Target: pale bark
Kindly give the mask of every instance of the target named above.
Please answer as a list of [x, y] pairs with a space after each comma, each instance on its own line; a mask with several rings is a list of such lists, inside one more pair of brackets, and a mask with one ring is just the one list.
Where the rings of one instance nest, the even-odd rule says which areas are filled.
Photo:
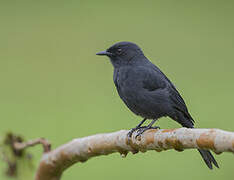
[[124, 157], [130, 152], [136, 153], [140, 151], [145, 152], [149, 150], [155, 150], [159, 152], [165, 150], [174, 149], [178, 151], [182, 151], [185, 149], [198, 148], [211, 150], [218, 154], [225, 152], [230, 152], [234, 153], [234, 133], [216, 129], [193, 129], [182, 128], [178, 129], [172, 129], [150, 130], [146, 131], [142, 136], [135, 138], [136, 133], [134, 133], [130, 141], [128, 140], [127, 136], [128, 130], [123, 130], [113, 133], [99, 134], [82, 138], [75, 139], [49, 152], [44, 153], [43, 155], [36, 173], [35, 180], [59, 180], [64, 170], [66, 169], [75, 163], [80, 162], [84, 162], [90, 158], [101, 155], [107, 155], [115, 152], [119, 152]]
[[39, 139], [32, 140], [25, 142], [14, 142], [14, 149], [19, 151], [27, 148], [33, 146], [40, 144], [43, 146], [44, 153], [49, 152], [51, 149], [51, 145], [46, 139], [42, 138], [37, 138]]

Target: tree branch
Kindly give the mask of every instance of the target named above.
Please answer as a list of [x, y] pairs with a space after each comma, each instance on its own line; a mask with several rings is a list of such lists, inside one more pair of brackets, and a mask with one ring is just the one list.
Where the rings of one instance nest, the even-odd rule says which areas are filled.
[[48, 140], [47, 140], [43, 138], [39, 138], [37, 139], [25, 142], [14, 142], [13, 145], [15, 150], [19, 151], [27, 148], [28, 147], [34, 146], [40, 144], [42, 144], [44, 152], [45, 154], [45, 152], [49, 152], [51, 149], [51, 145]]
[[101, 155], [107, 155], [118, 151], [124, 158], [130, 150], [131, 153], [144, 152], [148, 150], [155, 150], [159, 152], [163, 150], [174, 149], [178, 151], [182, 151], [186, 149], [196, 148], [213, 150], [215, 153], [219, 154], [223, 152], [230, 152], [234, 153], [234, 133], [216, 129], [195, 129], [179, 128], [181, 129], [148, 130], [141, 136], [136, 139], [136, 133], [133, 133], [131, 140], [128, 140], [127, 135], [128, 131], [124, 130], [112, 133], [103, 134], [99, 134], [82, 138], [75, 139], [68, 143], [63, 145], [52, 151], [43, 154], [43, 155], [36, 173], [35, 180], [59, 180], [64, 170], [66, 169], [75, 163], [80, 162], [84, 162], [90, 158]]

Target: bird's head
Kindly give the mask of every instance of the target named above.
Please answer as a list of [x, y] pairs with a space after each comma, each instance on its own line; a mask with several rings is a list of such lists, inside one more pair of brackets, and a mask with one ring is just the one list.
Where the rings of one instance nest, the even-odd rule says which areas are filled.
[[130, 42], [120, 42], [111, 46], [111, 47], [104, 51], [102, 51], [96, 54], [97, 55], [101, 55], [108, 56], [110, 59], [114, 67], [118, 67], [123, 66], [128, 64], [132, 64], [135, 60], [137, 56], [142, 55], [143, 55], [143, 53], [141, 49], [135, 44]]

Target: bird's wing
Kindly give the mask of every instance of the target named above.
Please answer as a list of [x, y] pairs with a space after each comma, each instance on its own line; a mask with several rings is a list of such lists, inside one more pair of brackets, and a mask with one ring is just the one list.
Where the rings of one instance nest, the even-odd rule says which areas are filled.
[[180, 94], [177, 90], [173, 83], [168, 79], [164, 73], [159, 70], [163, 75], [165, 78], [169, 83], [171, 88], [169, 88], [170, 96], [171, 100], [173, 101], [175, 105], [174, 108], [175, 108], [179, 111], [183, 113], [187, 118], [193, 122], [194, 122], [194, 121], [190, 114], [189, 113], [186, 105], [185, 102]]
[[177, 90], [175, 86], [173, 84], [159, 68], [154, 65], [153, 71], [151, 70], [148, 71], [148, 76], [149, 77], [145, 78], [143, 85], [144, 83], [144, 88], [150, 90], [148, 91], [153, 91], [159, 88], [163, 88], [167, 87], [167, 89], [169, 92], [169, 97], [172, 101], [175, 109], [181, 112], [190, 120], [194, 122], [193, 118], [191, 116], [188, 111], [187, 107], [183, 99], [180, 94]]
[[194, 122], [193, 118], [191, 116], [188, 111], [187, 107], [183, 99], [179, 93], [175, 88], [173, 88], [169, 90], [170, 94], [170, 97], [171, 99], [174, 103], [174, 108], [183, 113], [187, 119], [192, 120], [190, 121]]
[[167, 84], [167, 83], [164, 78], [160, 73], [158, 73], [153, 69], [148, 69], [148, 68], [144, 70], [145, 74], [144, 72], [144, 77], [142, 81], [143, 85], [143, 88], [149, 91], [156, 91], [154, 90], [166, 88]]

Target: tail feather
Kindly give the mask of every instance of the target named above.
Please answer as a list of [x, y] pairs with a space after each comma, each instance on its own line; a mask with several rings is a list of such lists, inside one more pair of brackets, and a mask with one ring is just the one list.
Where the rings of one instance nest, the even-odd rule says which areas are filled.
[[212, 162], [218, 169], [219, 167], [219, 166], [215, 159], [211, 153], [211, 152], [207, 150], [203, 150], [199, 149], [198, 150], [207, 166], [211, 169], [213, 169]]
[[[206, 150], [198, 149], [198, 150], [207, 166], [211, 169], [213, 169], [213, 165], [211, 164], [214, 164], [218, 169], [219, 167], [219, 166], [215, 159], [211, 153], [210, 151]], [[177, 111], [177, 117], [179, 118], [173, 118], [172, 116], [172, 119], [176, 120], [178, 122], [184, 127], [190, 128], [194, 128], [193, 123], [194, 122], [192, 118], [189, 118], [185, 116], [186, 115], [179, 111]]]

